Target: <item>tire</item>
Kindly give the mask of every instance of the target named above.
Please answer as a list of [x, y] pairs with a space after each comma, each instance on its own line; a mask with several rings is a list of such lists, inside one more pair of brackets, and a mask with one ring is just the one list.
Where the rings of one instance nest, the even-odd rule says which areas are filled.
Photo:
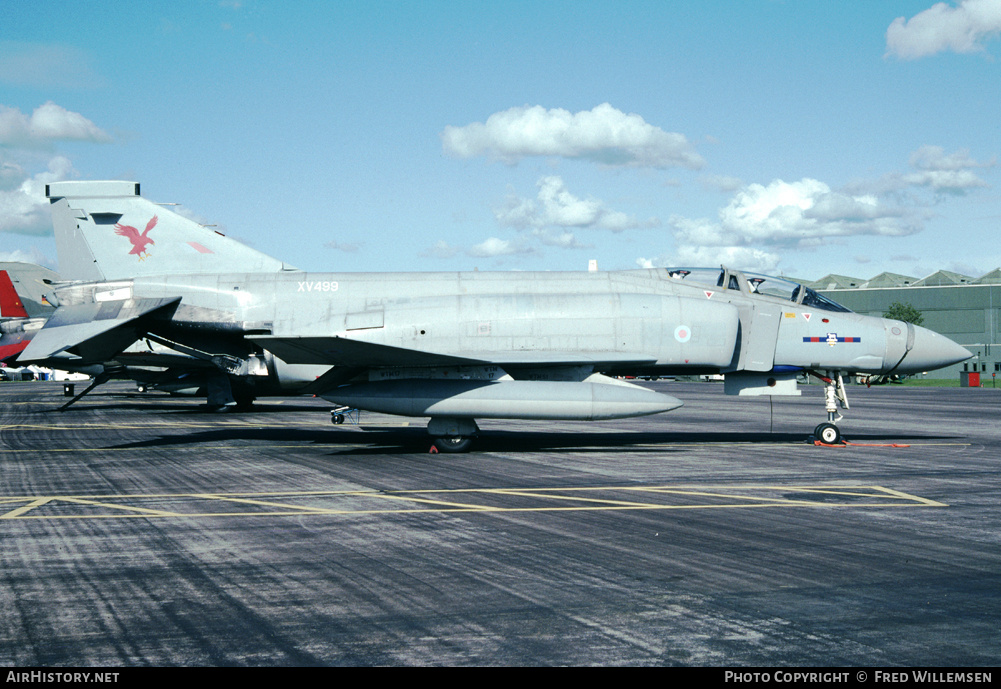
[[473, 439], [471, 436], [456, 436], [454, 437], [439, 437], [435, 439], [434, 444], [438, 451], [444, 453], [460, 453], [468, 451], [472, 445]]
[[814, 434], [816, 439], [827, 445], [835, 445], [842, 443], [842, 436], [840, 430], [836, 425], [829, 423], [822, 423], [816, 427]]

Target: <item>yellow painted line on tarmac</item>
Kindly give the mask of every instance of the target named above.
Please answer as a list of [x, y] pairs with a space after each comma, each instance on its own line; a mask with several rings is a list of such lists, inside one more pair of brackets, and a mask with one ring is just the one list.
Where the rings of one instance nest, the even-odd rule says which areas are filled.
[[[371, 443], [348, 444], [344, 443], [317, 444], [307, 440], [292, 444], [264, 444], [248, 441], [248, 444], [240, 445], [232, 443], [217, 446], [201, 444], [197, 444], [198, 450], [255, 450], [262, 451], [274, 449], [335, 449], [344, 450], [370, 448]], [[184, 447], [185, 443], [155, 445], [143, 443], [138, 446], [110, 448], [104, 447], [85, 448], [81, 447], [63, 448], [48, 448], [41, 450], [34, 448], [8, 449], [0, 447], [0, 454], [31, 453], [42, 453], [46, 454], [59, 453], [105, 452], [124, 452], [129, 451], [161, 449], [176, 450], [179, 445]]]
[[[872, 498], [880, 500], [901, 500], [911, 502], [918, 502], [924, 505], [946, 507], [947, 504], [878, 486], [832, 487], [770, 486], [756, 486], [755, 489], [774, 491], [808, 493], [863, 498]], [[640, 490], [654, 492], [675, 493], [764, 502], [777, 505], [806, 505], [810, 506], [830, 504], [801, 499], [782, 498], [771, 496], [751, 496], [703, 491], [680, 491], [676, 489], [648, 488], [636, 488]], [[866, 505], [886, 506], [888, 504], [880, 502]], [[852, 505], [859, 506], [857, 502]]]
[[559, 495], [548, 491], [550, 490], [538, 491], [523, 491], [508, 489], [495, 489], [488, 491], [493, 494], [542, 498], [554, 500], [571, 500], [580, 502], [595, 503], [599, 504], [641, 508], [648, 507], [648, 503], [595, 498], [584, 498], [577, 495]]
[[59, 430], [127, 430], [157, 428], [204, 428], [237, 427], [271, 428], [286, 427], [304, 427], [302, 423], [288, 422], [284, 423], [280, 422], [276, 423], [259, 421], [221, 420], [197, 422], [168, 421], [164, 422], [120, 423], [115, 422], [99, 423], [64, 424], [46, 424], [42, 423], [20, 424], [0, 424], [0, 430], [36, 430], [40, 431]]
[[[449, 501], [435, 500], [424, 498], [419, 498], [405, 495], [379, 494], [379, 498], [390, 500], [396, 500], [434, 505], [442, 508], [442, 511], [490, 511], [494, 508], [488, 506], [460, 503]], [[435, 511], [433, 510], [400, 510], [398, 511], [413, 512]], [[386, 510], [389, 511], [397, 511], [395, 510]]]
[[[0, 520], [21, 520], [98, 519], [135, 517], [162, 518], [258, 517], [263, 516], [414, 514], [489, 512], [499, 513], [719, 509], [778, 507], [842, 508], [847, 507], [947, 507], [943, 503], [881, 486], [775, 486], [722, 486], [613, 486], [382, 491], [294, 491], [251, 493], [199, 493], [60, 496], [13, 496], [0, 498], [0, 505], [20, 505], [0, 516]], [[840, 502], [786, 498], [769, 494], [778, 491], [789, 493], [808, 493], [841, 498]], [[211, 512], [198, 507], [206, 501], [264, 509]], [[484, 498], [525, 498], [539, 501], [537, 505], [493, 504]], [[140, 503], [170, 501], [175, 509], [144, 507]], [[376, 507], [379, 502], [420, 505], [416, 507]], [[672, 496], [684, 498], [684, 503], [654, 501]], [[296, 499], [310, 499], [313, 505], [293, 504]], [[315, 503], [319, 500], [334, 501], [329, 507]], [[576, 505], [554, 504], [568, 501], [580, 503]], [[191, 511], [182, 511], [184, 506], [192, 507]], [[66, 514], [66, 506], [74, 508]]]
[[[46, 504], [54, 498], [43, 497], [32, 500], [21, 507], [11, 511], [3, 515], [0, 515], [0, 519], [12, 519], [20, 517], [23, 514], [35, 508]], [[2, 502], [7, 502], [12, 500], [5, 500]]]
[[161, 510], [157, 510], [125, 505], [120, 505], [103, 501], [91, 500], [68, 497], [57, 498], [67, 502], [77, 504], [103, 507], [122, 510], [128, 512], [138, 513], [138, 516], [177, 517], [186, 516], [182, 513]]
[[290, 505], [286, 503], [279, 503], [271, 501], [255, 500], [244, 498], [239, 498], [222, 494], [192, 494], [195, 498], [261, 506], [281, 508], [288, 510], [299, 510], [304, 512], [323, 513], [326, 511], [319, 508], [306, 507], [294, 505]]
[[761, 497], [732, 494], [726, 493], [670, 490], [664, 490], [650, 490], [650, 492], [668, 493], [680, 495], [712, 497], [735, 500], [759, 501], [774, 505], [778, 505], [782, 504], [787, 505], [812, 506], [817, 503], [806, 500], [797, 500], [777, 498], [768, 496]]
[[921, 502], [930, 506], [947, 506], [946, 504], [928, 499], [922, 498], [887, 488], [879, 488], [881, 490], [891, 494], [903, 500], [916, 500]]

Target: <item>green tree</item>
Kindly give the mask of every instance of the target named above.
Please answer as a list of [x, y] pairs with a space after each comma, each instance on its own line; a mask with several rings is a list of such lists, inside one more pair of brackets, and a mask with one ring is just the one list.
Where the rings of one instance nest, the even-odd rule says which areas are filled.
[[918, 325], [922, 325], [924, 319], [920, 311], [908, 303], [893, 302], [882, 316], [886, 318], [898, 320]]

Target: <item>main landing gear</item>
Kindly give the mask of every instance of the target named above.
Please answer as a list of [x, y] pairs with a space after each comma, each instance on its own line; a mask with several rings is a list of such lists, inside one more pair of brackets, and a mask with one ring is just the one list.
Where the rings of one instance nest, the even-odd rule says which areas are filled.
[[432, 417], [428, 425], [428, 433], [434, 437], [433, 446], [441, 453], [459, 453], [468, 451], [472, 445], [474, 437], [480, 431], [474, 419], [466, 418]]
[[846, 392], [841, 374], [837, 371], [832, 372], [828, 371], [826, 376], [810, 370], [809, 373], [825, 383], [825, 406], [828, 417], [828, 421], [817, 426], [814, 431], [814, 438], [828, 445], [834, 445], [842, 443], [842, 434], [836, 423], [843, 418], [837, 411], [839, 405], [843, 409], [849, 409]]

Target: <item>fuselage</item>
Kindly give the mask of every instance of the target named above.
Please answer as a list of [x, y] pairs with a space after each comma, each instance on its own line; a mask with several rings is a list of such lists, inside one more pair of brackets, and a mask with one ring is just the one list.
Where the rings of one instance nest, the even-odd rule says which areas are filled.
[[[483, 361], [505, 361], [529, 371], [534, 360], [543, 365], [594, 362], [594, 370], [610, 374], [817, 370], [869, 373], [909, 373], [944, 366], [968, 357], [968, 352], [941, 335], [899, 321], [857, 314], [781, 278], [750, 277], [736, 271], [677, 271], [650, 269], [618, 272], [331, 273], [288, 272], [142, 277], [109, 283], [84, 283], [58, 290], [60, 303], [101, 299], [183, 297], [164, 334], [190, 346], [254, 348], [254, 338], [276, 341], [329, 338]], [[314, 379], [320, 370], [342, 362], [333, 360], [281, 362], [290, 385]], [[396, 362], [375, 357], [368, 364], [375, 368], [420, 365], [420, 360]], [[297, 375], [290, 364], [310, 365]]]

